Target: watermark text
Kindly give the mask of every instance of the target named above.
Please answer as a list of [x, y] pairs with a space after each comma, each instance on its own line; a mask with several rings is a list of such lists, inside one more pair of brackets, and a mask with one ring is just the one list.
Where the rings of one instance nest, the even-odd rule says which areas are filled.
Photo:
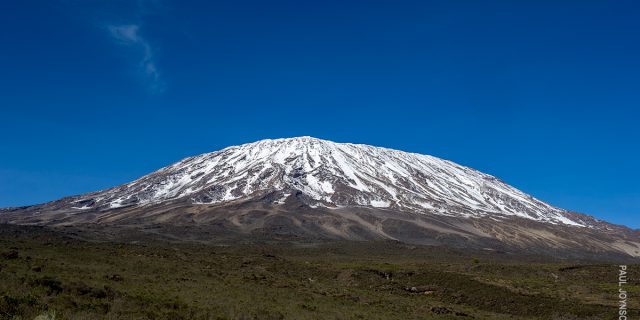
[[627, 272], [627, 265], [619, 265], [618, 280], [618, 299], [619, 303], [618, 316], [618, 320], [627, 320], [627, 313], [628, 315], [627, 306], [628, 294], [625, 288], [628, 279]]

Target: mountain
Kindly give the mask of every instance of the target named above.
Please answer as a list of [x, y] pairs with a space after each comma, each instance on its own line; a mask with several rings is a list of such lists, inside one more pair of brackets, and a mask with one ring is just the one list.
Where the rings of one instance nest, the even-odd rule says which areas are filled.
[[90, 225], [142, 227], [155, 226], [192, 226], [209, 231], [197, 237], [210, 237], [233, 234], [238, 236], [346, 239], [356, 240], [391, 239], [424, 244], [444, 244], [504, 250], [520, 249], [553, 254], [589, 253], [594, 255], [613, 254], [640, 257], [640, 232], [555, 207], [526, 194], [494, 177], [449, 161], [430, 156], [359, 144], [339, 143], [308, 137], [256, 141], [188, 158], [121, 186], [34, 206], [4, 209], [0, 213], [0, 222], [57, 226], [86, 226]]

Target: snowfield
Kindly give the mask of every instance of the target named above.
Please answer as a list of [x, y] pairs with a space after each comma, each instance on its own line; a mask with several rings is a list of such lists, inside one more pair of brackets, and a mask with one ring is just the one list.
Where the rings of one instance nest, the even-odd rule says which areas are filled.
[[466, 217], [490, 216], [494, 217], [515, 216], [548, 223], [578, 226], [585, 226], [585, 222], [569, 218], [564, 210], [554, 207], [532, 197], [494, 177], [449, 161], [430, 156], [359, 144], [339, 143], [308, 137], [266, 140], [230, 147], [214, 152], [187, 158], [122, 186], [81, 196], [74, 201], [77, 210], [116, 208], [154, 204], [177, 199], [186, 199], [195, 204], [219, 204], [279, 191], [282, 196], [273, 203], [284, 203], [287, 197], [299, 191], [314, 201], [310, 205], [330, 208], [360, 206], [419, 213]]

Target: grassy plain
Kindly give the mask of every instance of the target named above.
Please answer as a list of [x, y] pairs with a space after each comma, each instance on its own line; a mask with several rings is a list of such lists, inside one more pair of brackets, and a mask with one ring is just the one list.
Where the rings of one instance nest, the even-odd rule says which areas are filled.
[[[208, 243], [155, 241], [99, 242], [41, 228], [0, 225], [0, 319], [130, 319], [615, 319], [618, 312], [618, 264], [587, 261], [554, 261], [539, 257], [516, 256], [506, 253], [408, 245], [396, 242], [298, 242]], [[640, 300], [640, 265], [630, 264], [628, 268], [630, 279], [624, 287], [628, 292], [629, 319], [639, 318]]]

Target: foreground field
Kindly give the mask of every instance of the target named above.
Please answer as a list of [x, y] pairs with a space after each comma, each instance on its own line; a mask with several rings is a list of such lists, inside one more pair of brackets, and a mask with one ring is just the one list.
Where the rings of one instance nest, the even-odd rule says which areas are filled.
[[[514, 256], [506, 253], [455, 250], [438, 247], [422, 247], [393, 242], [319, 242], [222, 244], [174, 243], [164, 241], [96, 242], [38, 228], [1, 225], [0, 230], [0, 319], [187, 319], [539, 319], [615, 319], [618, 313], [618, 265], [592, 262], [550, 261], [537, 257]], [[639, 265], [628, 264], [629, 282], [623, 287], [628, 291], [629, 319], [638, 318], [640, 301]]]

